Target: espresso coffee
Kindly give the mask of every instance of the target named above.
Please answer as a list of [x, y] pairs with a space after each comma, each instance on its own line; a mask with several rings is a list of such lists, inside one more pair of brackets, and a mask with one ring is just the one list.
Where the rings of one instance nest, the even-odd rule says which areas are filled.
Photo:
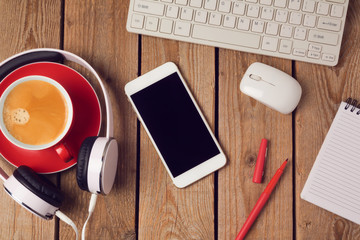
[[60, 134], [62, 134], [66, 126], [68, 119], [68, 107], [63, 95], [55, 86], [47, 82], [39, 80], [29, 80], [16, 85], [10, 92], [6, 98], [4, 103], [3, 114], [3, 121], [8, 132], [15, 138], [24, 144], [35, 145], [40, 145], [47, 144], [57, 139]]

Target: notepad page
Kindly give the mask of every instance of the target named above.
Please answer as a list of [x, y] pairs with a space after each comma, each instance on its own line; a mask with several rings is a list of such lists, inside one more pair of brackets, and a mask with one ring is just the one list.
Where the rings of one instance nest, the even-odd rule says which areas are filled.
[[355, 114], [360, 109], [350, 112], [351, 106], [345, 111], [346, 102], [342, 102], [320, 150], [301, 194], [301, 198], [351, 221], [360, 224], [360, 146], [360, 115]]

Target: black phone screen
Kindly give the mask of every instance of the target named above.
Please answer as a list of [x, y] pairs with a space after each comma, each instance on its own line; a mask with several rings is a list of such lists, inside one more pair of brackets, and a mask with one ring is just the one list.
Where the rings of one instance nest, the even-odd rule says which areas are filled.
[[178, 176], [207, 160], [219, 154], [220, 152], [191, 99], [177, 72], [176, 72], [130, 96], [139, 112], [168, 167], [174, 177]]

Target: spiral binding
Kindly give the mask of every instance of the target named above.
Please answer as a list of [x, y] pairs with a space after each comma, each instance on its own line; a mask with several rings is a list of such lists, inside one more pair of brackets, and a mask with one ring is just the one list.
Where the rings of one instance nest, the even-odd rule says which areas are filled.
[[351, 107], [350, 111], [353, 112], [354, 112], [357, 107], [359, 110], [355, 113], [358, 115], [360, 115], [360, 108], [360, 104], [357, 105], [358, 101], [356, 99], [348, 98], [346, 101], [347, 105], [346, 103], [345, 110], [347, 110], [351, 105]]

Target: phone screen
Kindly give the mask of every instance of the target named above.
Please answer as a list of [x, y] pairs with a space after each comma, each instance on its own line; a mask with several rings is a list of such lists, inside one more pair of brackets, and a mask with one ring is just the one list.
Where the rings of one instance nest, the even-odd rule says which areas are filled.
[[177, 72], [176, 72], [164, 78], [132, 95], [131, 98], [135, 105], [165, 161], [173, 176], [176, 177], [209, 159], [219, 154], [220, 152], [211, 135], [199, 114]]

